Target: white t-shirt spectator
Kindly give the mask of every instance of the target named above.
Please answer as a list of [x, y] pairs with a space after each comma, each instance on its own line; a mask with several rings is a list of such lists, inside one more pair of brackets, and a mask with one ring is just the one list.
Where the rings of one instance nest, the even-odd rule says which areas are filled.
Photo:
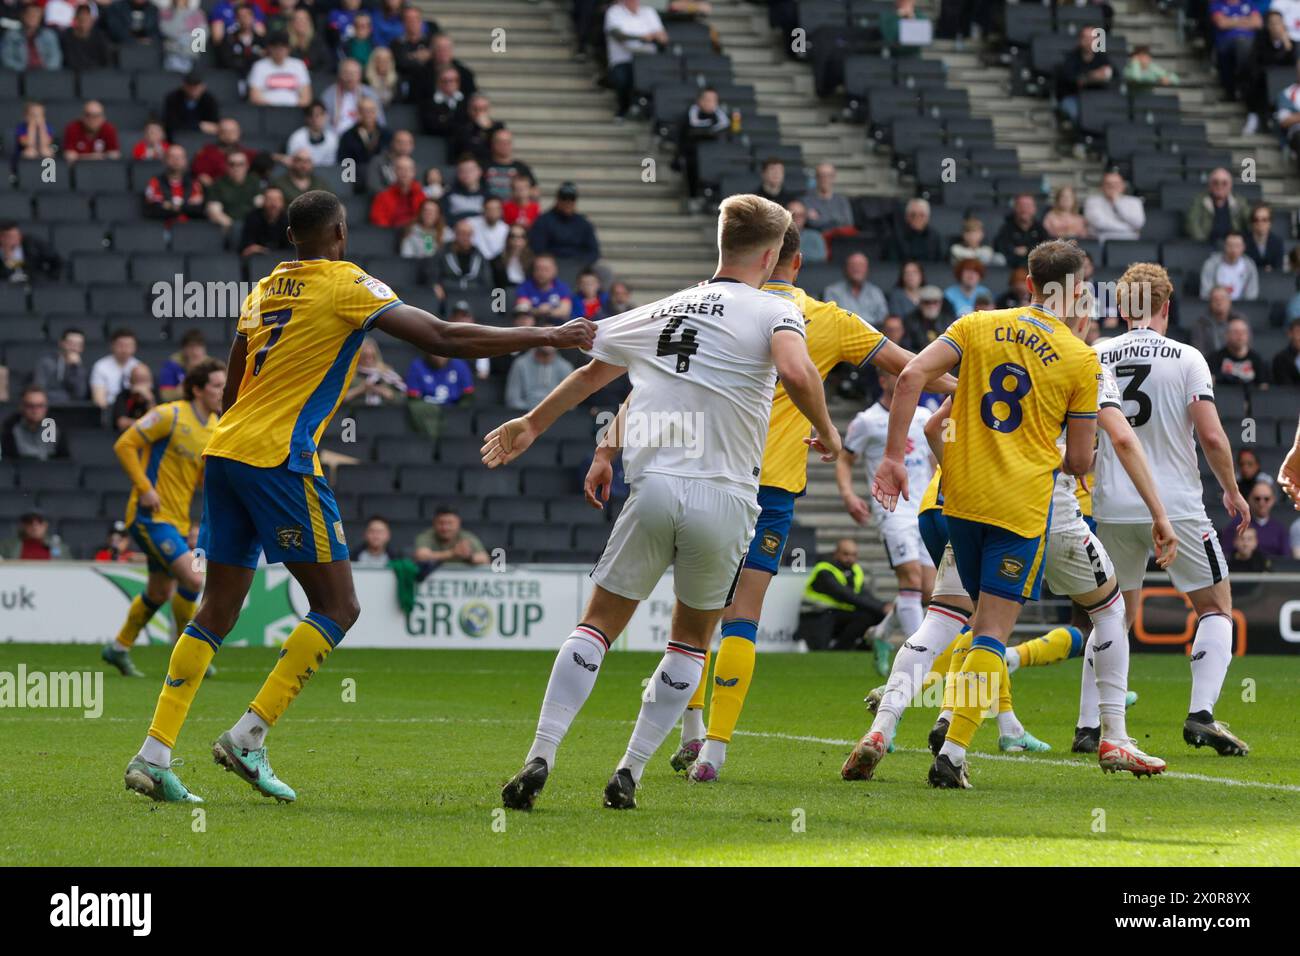
[[138, 358], [132, 357], [123, 365], [119, 365], [111, 354], [98, 359], [92, 366], [90, 376], [90, 384], [93, 395], [96, 386], [102, 387], [109, 405], [111, 405], [117, 396], [125, 387], [133, 368], [141, 362]]
[[305, 126], [295, 131], [288, 139], [285, 151], [287, 155], [292, 155], [301, 149], [305, 149], [311, 154], [313, 166], [333, 166], [337, 160], [338, 136], [328, 125], [324, 128], [319, 142], [313, 141], [311, 131]]
[[303, 87], [310, 87], [310, 75], [303, 61], [295, 57], [287, 57], [283, 63], [278, 65], [269, 57], [264, 57], [253, 64], [248, 76], [248, 86], [261, 92], [265, 105], [295, 107], [300, 105], [299, 92]]
[[1256, 270], [1253, 263], [1248, 257], [1243, 255], [1233, 264], [1220, 260], [1217, 266], [1213, 271], [1213, 285], [1224, 286], [1230, 290], [1231, 298], [1235, 300], [1250, 297], [1250, 274]]
[[1104, 242], [1112, 239], [1135, 240], [1139, 238], [1141, 230], [1145, 224], [1145, 212], [1142, 198], [1122, 194], [1113, 202], [1102, 193], [1098, 192], [1087, 197], [1084, 207], [1084, 216], [1088, 226], [1095, 237]]
[[486, 259], [491, 260], [495, 259], [504, 252], [510, 228], [503, 220], [498, 220], [495, 225], [488, 225], [482, 214], [469, 219], [473, 229], [473, 245]]
[[620, 4], [616, 3], [605, 12], [604, 31], [606, 35], [608, 65], [611, 67], [630, 62], [636, 52], [653, 52], [657, 49], [652, 42], [639, 40], [619, 41], [612, 36], [613, 31], [618, 31], [630, 37], [638, 37], [663, 31], [662, 21], [658, 13], [645, 4], [641, 5], [635, 14]]

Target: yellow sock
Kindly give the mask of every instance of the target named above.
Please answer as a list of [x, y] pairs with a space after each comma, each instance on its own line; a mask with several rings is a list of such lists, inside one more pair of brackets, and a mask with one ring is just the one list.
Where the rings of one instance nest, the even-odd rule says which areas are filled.
[[222, 638], [191, 622], [175, 644], [169, 662], [167, 674], [148, 733], [169, 748], [173, 748], [209, 665], [220, 646]]
[[715, 664], [709, 713], [707, 739], [729, 742], [733, 735], [751, 683], [755, 667], [756, 643], [748, 637], [726, 633], [733, 622], [727, 622]]
[[[993, 702], [1000, 699], [1002, 678], [1005, 667], [1002, 655], [982, 644], [973, 644], [971, 650], [966, 654], [963, 670], [957, 676], [956, 699], [947, 739], [967, 749]], [[979, 640], [990, 641], [994, 639], [984, 638]]]
[[966, 657], [969, 651], [973, 637], [971, 631], [967, 630], [958, 635], [944, 652], [948, 659], [948, 666], [944, 672], [945, 682], [943, 701], [943, 709], [951, 711], [955, 706], [955, 692], [957, 677], [963, 668]]
[[343, 637], [344, 631], [328, 617], [311, 611], [293, 630], [283, 646], [277, 663], [250, 705], [250, 709], [272, 727], [313, 675], [323, 666], [324, 660]]
[[171, 598], [170, 604], [174, 625], [174, 633], [178, 636], [183, 633], [185, 628], [193, 618], [197, 608], [198, 597], [197, 593], [178, 588]]
[[1035, 666], [1044, 666], [1057, 663], [1081, 654], [1085, 643], [1081, 631], [1073, 627], [1063, 626], [1054, 629], [1041, 636], [1016, 646], [1020, 667]]
[[1002, 658], [999, 676], [999, 699], [996, 713], [1000, 714], [1013, 711], [1010, 676], [1004, 658]]
[[687, 706], [687, 710], [700, 710], [704, 709], [708, 682], [711, 654], [711, 648], [705, 650], [705, 656], [702, 671], [702, 678], [698, 683], [694, 693]]
[[123, 648], [129, 650], [135, 642], [140, 632], [158, 609], [160, 605], [153, 603], [142, 593], [136, 596], [131, 602], [126, 619], [115, 638], [116, 643]]

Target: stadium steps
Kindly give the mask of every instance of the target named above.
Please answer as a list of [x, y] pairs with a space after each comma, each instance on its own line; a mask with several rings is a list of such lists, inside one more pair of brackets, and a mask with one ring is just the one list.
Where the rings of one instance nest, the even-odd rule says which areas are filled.
[[[557, 185], [570, 179], [580, 187], [579, 207], [595, 224], [604, 256], [616, 276], [629, 281], [637, 302], [652, 301], [698, 279], [716, 258], [712, 218], [687, 213], [685, 184], [653, 146], [649, 130], [641, 123], [614, 124], [614, 94], [595, 85], [591, 66], [573, 59], [574, 43], [566, 5], [555, 1], [495, 0], [490, 4], [477, 0], [426, 0], [417, 4], [456, 40], [456, 56], [474, 70], [478, 86], [492, 99], [493, 115], [514, 131], [516, 155], [533, 169], [541, 188], [543, 208], [549, 207]], [[643, 162], [649, 157], [655, 159], [655, 182], [642, 181]], [[504, 43], [504, 51], [493, 50], [493, 43]]]
[[735, 82], [755, 87], [760, 113], [779, 117], [782, 141], [802, 147], [805, 169], [810, 173], [818, 162], [832, 162], [838, 170], [836, 191], [850, 195], [895, 195], [898, 190], [897, 178], [886, 157], [864, 151], [861, 127], [838, 123], [839, 113], [836, 105], [817, 102], [812, 76], [806, 64], [786, 57], [769, 25], [765, 8], [739, 0], [713, 0], [709, 24], [719, 31], [723, 52], [732, 58]]

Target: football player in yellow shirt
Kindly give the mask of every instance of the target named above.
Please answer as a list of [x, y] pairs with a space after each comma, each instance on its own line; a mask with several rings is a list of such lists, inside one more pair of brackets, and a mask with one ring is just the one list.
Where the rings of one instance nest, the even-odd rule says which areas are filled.
[[134, 598], [118, 635], [102, 649], [101, 658], [127, 676], [143, 676], [129, 656], [129, 650], [154, 613], [169, 600], [177, 639], [193, 616], [203, 582], [203, 562], [196, 560], [188, 544], [191, 502], [203, 481], [203, 450], [215, 428], [221, 409], [226, 377], [225, 364], [215, 359], [205, 359], [189, 369], [182, 384], [184, 399], [156, 406], [118, 437], [113, 449], [133, 485], [126, 507], [125, 522], [132, 537], [146, 554], [149, 574], [144, 591]]
[[458, 357], [490, 357], [542, 346], [587, 348], [594, 340], [595, 324], [582, 318], [558, 327], [505, 329], [466, 323], [448, 323], [402, 302], [388, 286], [343, 258], [348, 240], [343, 203], [330, 192], [313, 189], [290, 203], [288, 235], [298, 258], [278, 264], [244, 300], [231, 353], [223, 416], [205, 450], [204, 517], [200, 544], [208, 558], [206, 585], [199, 609], [176, 644], [147, 738], [126, 770], [126, 787], [161, 801], [199, 802], [170, 769], [171, 751], [209, 663], [238, 618], [262, 552], [269, 563], [282, 562], [305, 591], [310, 610], [285, 641], [274, 667], [246, 713], [211, 746], [215, 761], [265, 795], [287, 803], [297, 798], [293, 789], [277, 778], [267, 759], [265, 736], [358, 618], [359, 611], [338, 507], [318, 461], [317, 444], [350, 384], [366, 332], [376, 327], [429, 353]]
[[[761, 510], [731, 603], [722, 616], [720, 649], [714, 663], [712, 684], [702, 680], [684, 715], [681, 744], [670, 760], [674, 770], [688, 771], [693, 782], [713, 782], [719, 774], [751, 683], [755, 665], [758, 624], [766, 592], [778, 569], [793, 520], [795, 502], [806, 488], [810, 425], [779, 383], [774, 398], [761, 468], [758, 500]], [[901, 370], [914, 354], [887, 339], [864, 319], [833, 304], [816, 300], [794, 285], [802, 265], [799, 230], [792, 225], [786, 234], [775, 269], [762, 289], [795, 302], [804, 317], [809, 353], [822, 379], [841, 361], [857, 365], [867, 362], [892, 373]], [[615, 449], [606, 445], [598, 448], [585, 484], [588, 502], [598, 507], [607, 499]], [[947, 376], [934, 390], [952, 392], [956, 381]], [[706, 685], [710, 687], [708, 729], [703, 720]], [[707, 655], [703, 672], [708, 675]]]
[[[1057, 469], [1081, 476], [1091, 468], [1096, 430], [1100, 368], [1096, 353], [1076, 337], [1069, 326], [1083, 290], [1084, 254], [1074, 242], [1056, 240], [1040, 244], [1030, 252], [1028, 281], [1032, 299], [1029, 308], [972, 313], [961, 318], [906, 367], [896, 387], [885, 456], [873, 482], [873, 497], [888, 509], [909, 492], [903, 458], [907, 429], [925, 382], [961, 363], [961, 374], [953, 402], [953, 433], [944, 456], [943, 507], [956, 566], [965, 590], [977, 601], [970, 628], [974, 636], [959, 675], [958, 700], [947, 736], [927, 775], [932, 787], [969, 788], [965, 767], [966, 751], [991, 701], [998, 699], [1006, 645], [1024, 601], [1038, 599]], [[1064, 460], [1057, 443], [1063, 421], [1066, 425]]]

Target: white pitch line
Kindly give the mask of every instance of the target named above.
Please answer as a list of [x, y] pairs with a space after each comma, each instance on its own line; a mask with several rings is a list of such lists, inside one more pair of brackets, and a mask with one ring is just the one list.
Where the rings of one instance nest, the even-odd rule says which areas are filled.
[[[1176, 779], [1213, 783], [1229, 786], [1237, 786], [1300, 793], [1300, 785], [1296, 785], [1224, 778], [1211, 775], [1173, 771], [1167, 771], [1158, 776]], [[1091, 764], [1064, 759], [972, 752], [967, 753], [969, 757], [982, 760], [1069, 767], [1097, 771]], [[853, 747], [858, 741], [802, 735], [795, 735], [776, 732], [738, 731], [734, 735]], [[930, 755], [930, 750], [922, 748], [895, 748], [894, 753]]]

